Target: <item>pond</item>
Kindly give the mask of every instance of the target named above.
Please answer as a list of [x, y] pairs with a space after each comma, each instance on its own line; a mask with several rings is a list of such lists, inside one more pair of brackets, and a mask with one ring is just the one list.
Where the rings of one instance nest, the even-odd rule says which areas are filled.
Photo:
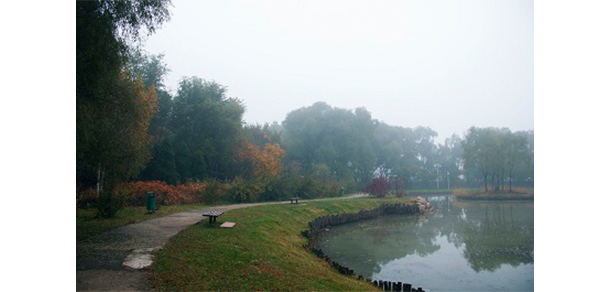
[[534, 291], [534, 202], [469, 202], [455, 201], [448, 195], [427, 198], [439, 210], [435, 215], [426, 216], [390, 215], [334, 227], [321, 233], [319, 239], [320, 248], [333, 260], [354, 270], [356, 274], [375, 280], [410, 283], [427, 291]]

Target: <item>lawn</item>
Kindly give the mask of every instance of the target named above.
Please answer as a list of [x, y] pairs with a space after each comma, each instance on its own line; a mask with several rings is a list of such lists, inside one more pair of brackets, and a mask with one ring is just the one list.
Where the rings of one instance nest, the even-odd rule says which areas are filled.
[[[322, 215], [358, 212], [363, 209], [372, 209], [384, 203], [408, 202], [413, 199], [408, 197], [378, 199], [366, 198], [326, 201], [308, 201], [298, 204], [268, 205], [230, 211], [226, 213], [214, 224], [210, 224], [205, 220], [181, 232], [172, 238], [158, 254], [153, 269], [155, 289], [159, 291], [196, 291], [205, 290], [258, 291], [262, 290], [285, 291], [305, 290], [326, 291], [351, 291], [378, 290], [371, 285], [354, 277], [343, 276], [326, 263], [304, 248], [306, 240], [300, 233], [308, 228], [308, 222]], [[219, 225], [226, 221], [238, 223], [234, 228], [220, 228]]]

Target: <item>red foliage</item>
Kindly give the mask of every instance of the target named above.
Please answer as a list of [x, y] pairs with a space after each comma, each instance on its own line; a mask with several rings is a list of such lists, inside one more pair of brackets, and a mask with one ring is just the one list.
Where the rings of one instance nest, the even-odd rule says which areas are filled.
[[147, 192], [154, 191], [158, 204], [167, 205], [192, 204], [199, 203], [202, 201], [201, 193], [205, 188], [205, 183], [199, 182], [190, 182], [173, 186], [161, 181], [139, 181], [120, 184], [117, 188], [118, 189], [127, 193], [129, 204], [134, 205], [142, 205], [142, 202], [145, 202], [147, 196]]
[[381, 197], [385, 196], [388, 192], [390, 188], [390, 184], [388, 180], [384, 177], [380, 177], [372, 180], [368, 185], [364, 187], [363, 191], [372, 195], [376, 196]]

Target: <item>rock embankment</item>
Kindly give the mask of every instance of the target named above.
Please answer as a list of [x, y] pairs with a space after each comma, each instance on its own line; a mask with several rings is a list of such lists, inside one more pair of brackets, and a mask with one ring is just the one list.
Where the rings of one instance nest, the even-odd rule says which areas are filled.
[[415, 204], [417, 207], [420, 213], [425, 214], [429, 213], [433, 211], [433, 208], [429, 202], [425, 199], [419, 196], [415, 199]]

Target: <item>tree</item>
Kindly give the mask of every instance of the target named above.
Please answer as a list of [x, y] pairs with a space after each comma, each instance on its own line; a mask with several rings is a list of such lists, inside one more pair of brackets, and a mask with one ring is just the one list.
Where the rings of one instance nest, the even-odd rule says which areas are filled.
[[166, 75], [170, 71], [163, 59], [163, 54], [151, 55], [142, 50], [134, 50], [130, 55], [128, 67], [135, 79], [141, 79], [146, 88], [153, 88], [157, 92], [158, 100], [158, 112], [151, 121], [149, 129], [149, 133], [152, 139], [152, 158], [138, 177], [139, 180], [159, 180], [164, 181], [170, 184], [176, 184], [179, 180], [179, 175], [176, 169], [170, 121], [173, 104], [171, 95], [165, 89], [165, 85], [163, 81]]
[[[107, 94], [95, 102], [79, 104], [80, 123], [85, 124], [88, 128], [86, 133], [81, 133], [80, 141], [86, 142], [77, 154], [77, 162], [91, 171], [96, 172], [96, 178], [98, 194], [103, 194], [109, 201], [115, 184], [138, 174], [150, 158], [150, 148], [151, 138], [148, 134], [148, 129], [151, 120], [157, 108], [157, 98], [155, 89], [145, 90], [141, 81], [132, 82], [125, 71]], [[100, 210], [102, 216], [113, 216], [114, 210]]]
[[483, 179], [486, 193], [488, 190], [488, 186], [487, 179], [493, 170], [494, 158], [493, 152], [495, 147], [493, 139], [492, 129], [482, 129], [471, 127], [468, 131], [462, 143], [464, 159], [464, 167], [467, 169], [477, 169], [483, 177]]
[[174, 152], [172, 144], [168, 138], [155, 144], [152, 149], [152, 158], [144, 169], [139, 175], [139, 179], [149, 181], [164, 181], [170, 184], [176, 184], [179, 180], [180, 177], [176, 169], [176, 165]]
[[376, 125], [373, 135], [373, 145], [376, 157], [376, 168], [381, 176], [390, 177], [394, 180], [399, 179], [403, 182], [402, 186], [407, 189], [413, 185], [413, 179], [418, 168], [418, 162], [415, 151], [416, 147], [415, 136], [412, 129], [398, 126], [392, 126], [379, 122]]
[[514, 173], [516, 169], [520, 166], [525, 166], [529, 165], [532, 159], [529, 151], [528, 146], [527, 136], [520, 133], [514, 133], [509, 136], [508, 140], [505, 144], [503, 148], [506, 152], [506, 160], [505, 164], [508, 172], [509, 178], [509, 192], [512, 192], [512, 184], [514, 177]]
[[151, 55], [139, 48], [129, 51], [129, 57], [127, 66], [129, 71], [136, 77], [142, 79], [146, 88], [153, 86], [158, 91], [165, 90], [165, 85], [163, 81], [168, 73], [171, 71], [163, 60], [165, 54]]
[[282, 158], [285, 154], [285, 151], [277, 144], [266, 143], [262, 149], [251, 143], [246, 143], [238, 156], [238, 160], [248, 162], [249, 168], [248, 166], [247, 174], [258, 182], [267, 183], [282, 174]]
[[178, 92], [173, 101], [173, 108], [171, 114], [171, 127], [173, 135], [173, 142], [176, 159], [176, 167], [182, 181], [190, 179], [203, 179], [208, 178], [229, 179], [234, 177], [237, 171], [236, 158], [242, 144], [242, 118], [245, 108], [240, 100], [235, 98], [227, 98], [226, 93], [227, 88], [213, 81], [206, 81], [197, 77], [190, 77], [181, 80]]
[[445, 140], [444, 144], [438, 146], [438, 160], [441, 167], [441, 174], [447, 174], [448, 181], [446, 183], [448, 188], [451, 186], [457, 186], [461, 181], [461, 176], [463, 164], [462, 153], [462, 139], [458, 135], [454, 134]]
[[528, 144], [527, 137], [522, 134], [514, 134], [508, 129], [504, 128], [500, 129], [496, 128], [479, 128], [471, 127], [462, 143], [464, 163], [464, 167], [471, 170], [475, 169], [480, 172], [483, 177], [486, 193], [488, 190], [487, 178], [491, 176], [491, 189], [497, 192], [504, 189], [505, 175], [508, 175], [509, 187], [509, 191], [512, 191], [512, 183], [515, 169], [519, 166], [529, 164], [531, 157], [528, 148]]
[[76, 6], [76, 67], [77, 71], [76, 82], [77, 160], [77, 188], [85, 188], [97, 185], [98, 195], [103, 195], [104, 202], [99, 199], [101, 216], [112, 216], [117, 208], [106, 208], [102, 206], [121, 205], [112, 203], [111, 195], [115, 182], [135, 176], [142, 168], [150, 156], [148, 129], [151, 119], [156, 110], [157, 93], [145, 87], [143, 81], [137, 78], [132, 78], [125, 65], [131, 40], [140, 39], [141, 31], [153, 32], [160, 24], [169, 19], [168, 0], [153, 0], [149, 1], [77, 1]]
[[288, 162], [298, 162], [302, 167], [304, 173], [312, 171], [315, 166], [323, 163], [330, 169], [331, 175], [335, 180], [347, 180], [356, 182], [361, 186], [370, 180], [375, 167], [375, 154], [373, 150], [371, 138], [374, 128], [374, 124], [369, 113], [362, 107], [353, 112], [345, 109], [334, 108], [323, 102], [318, 102], [309, 107], [298, 109], [288, 114], [282, 125], [283, 129], [282, 136], [282, 146], [286, 149]]
[[267, 143], [274, 143], [279, 144], [282, 131], [281, 125], [276, 122], [270, 125], [267, 122], [263, 125], [247, 125], [243, 127], [244, 140], [255, 145], [262, 147]]
[[436, 132], [429, 128], [420, 126], [415, 128], [413, 131], [415, 141], [414, 150], [417, 164], [414, 175], [420, 186], [426, 188], [436, 187], [436, 183], [439, 178], [439, 169], [440, 165], [438, 161], [438, 148], [433, 139], [437, 136]]

